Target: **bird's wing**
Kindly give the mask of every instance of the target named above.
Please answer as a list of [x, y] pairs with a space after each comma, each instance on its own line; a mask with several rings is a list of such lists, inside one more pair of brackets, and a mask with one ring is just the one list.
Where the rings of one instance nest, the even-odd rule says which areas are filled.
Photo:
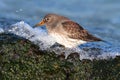
[[93, 36], [94, 35], [89, 34], [88, 31], [87, 31], [81, 26], [79, 24], [72, 21], [65, 21], [62, 23], [63, 27], [63, 28], [66, 32], [70, 38], [83, 40], [84, 41], [100, 41], [102, 40], [98, 38]]

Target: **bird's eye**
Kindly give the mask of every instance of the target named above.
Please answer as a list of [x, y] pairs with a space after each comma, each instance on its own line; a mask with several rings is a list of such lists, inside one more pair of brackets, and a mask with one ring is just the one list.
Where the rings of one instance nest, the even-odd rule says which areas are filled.
[[45, 18], [45, 21], [48, 21], [49, 19], [50, 18]]

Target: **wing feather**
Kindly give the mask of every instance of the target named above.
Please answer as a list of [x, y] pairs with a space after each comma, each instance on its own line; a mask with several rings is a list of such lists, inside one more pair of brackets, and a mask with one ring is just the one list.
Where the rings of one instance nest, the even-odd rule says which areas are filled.
[[63, 28], [67, 33], [70, 38], [83, 40], [84, 41], [100, 41], [102, 40], [94, 36], [87, 32], [89, 31], [86, 30], [80, 25], [79, 24], [72, 21], [66, 21], [62, 23], [63, 27]]

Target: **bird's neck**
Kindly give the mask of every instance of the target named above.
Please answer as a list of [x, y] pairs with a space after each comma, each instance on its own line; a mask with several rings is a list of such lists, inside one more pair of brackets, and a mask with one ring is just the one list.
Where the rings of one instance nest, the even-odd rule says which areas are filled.
[[47, 24], [46, 23], [46, 27], [48, 31], [48, 32], [52, 31], [57, 27], [57, 23], [56, 25], [57, 22], [53, 23]]
[[54, 31], [55, 26], [47, 25], [46, 26], [48, 33], [50, 33]]

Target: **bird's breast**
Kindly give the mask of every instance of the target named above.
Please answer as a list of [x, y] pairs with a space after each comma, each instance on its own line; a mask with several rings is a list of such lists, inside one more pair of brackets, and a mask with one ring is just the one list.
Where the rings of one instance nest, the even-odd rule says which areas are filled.
[[80, 44], [87, 43], [85, 41], [74, 39], [69, 38], [67, 35], [61, 34], [54, 32], [50, 33], [49, 33], [56, 41], [58, 43], [65, 46], [65, 47], [72, 48], [78, 46]]

